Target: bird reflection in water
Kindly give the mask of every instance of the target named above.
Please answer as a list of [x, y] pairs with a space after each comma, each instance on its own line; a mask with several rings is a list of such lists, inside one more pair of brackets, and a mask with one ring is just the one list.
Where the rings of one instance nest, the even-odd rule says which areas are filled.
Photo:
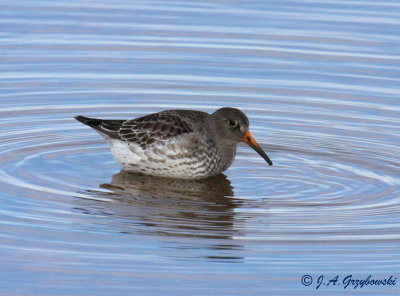
[[[201, 180], [183, 180], [142, 175], [129, 172], [123, 170], [113, 176], [110, 184], [101, 184], [100, 187], [110, 192], [90, 192], [99, 195], [105, 196], [115, 202], [103, 204], [99, 210], [99, 204], [90, 210], [86, 206], [85, 212], [100, 214], [119, 217], [118, 221], [124, 220], [121, 226], [120, 232], [129, 233], [137, 232], [156, 235], [203, 237], [222, 239], [231, 239], [235, 233], [234, 222], [234, 210], [241, 202], [233, 198], [234, 193], [230, 182], [225, 175], [221, 174], [217, 176]], [[144, 228], [138, 225], [150, 226]], [[130, 224], [130, 220], [136, 222]]]
[[237, 261], [244, 258], [240, 256], [236, 256], [237, 252], [242, 253], [243, 246], [232, 238], [238, 234], [238, 229], [244, 228], [237, 225], [242, 222], [235, 220], [235, 208], [241, 205], [241, 201], [233, 197], [234, 193], [230, 182], [225, 175], [221, 174], [217, 176], [201, 180], [185, 180], [165, 178], [136, 174], [122, 170], [113, 176], [110, 184], [101, 184], [100, 187], [108, 192], [93, 191], [89, 192], [111, 202], [99, 202], [95, 200], [80, 199], [79, 204], [75, 209], [93, 217], [104, 216], [110, 217], [106, 222], [107, 227], [121, 233], [186, 238], [175, 246], [181, 251], [182, 244], [186, 250], [193, 248], [198, 251], [202, 244], [205, 252], [204, 256], [210, 260]]

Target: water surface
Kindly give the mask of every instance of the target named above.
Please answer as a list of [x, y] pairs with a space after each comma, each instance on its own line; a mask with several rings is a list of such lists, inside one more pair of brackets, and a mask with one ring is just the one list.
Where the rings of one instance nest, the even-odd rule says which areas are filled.
[[[400, 74], [400, 5], [395, 1], [283, 1], [267, 3], [256, 1], [124, 2], [38, 1], [0, 3], [0, 101], [0, 235], [1, 295], [311, 295], [343, 295], [343, 287], [323, 287], [315, 293], [315, 283], [306, 288], [299, 279], [307, 273], [316, 279], [319, 275], [364, 278], [370, 274], [376, 278], [400, 277], [400, 199]], [[248, 115], [253, 135], [275, 163], [271, 168], [248, 146], [240, 144], [235, 162], [223, 175], [203, 181], [172, 180], [135, 175], [121, 172], [100, 135], [72, 118], [78, 114], [104, 118], [132, 118], [166, 109], [187, 108], [211, 112], [222, 106], [238, 107]], [[346, 288], [347, 293], [364, 295], [397, 295], [399, 284], [391, 287]]]

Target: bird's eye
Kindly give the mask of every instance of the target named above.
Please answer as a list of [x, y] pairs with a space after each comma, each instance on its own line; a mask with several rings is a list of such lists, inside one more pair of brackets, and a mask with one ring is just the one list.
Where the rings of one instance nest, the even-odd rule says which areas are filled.
[[233, 120], [230, 120], [229, 123], [232, 127], [236, 127], [237, 126], [237, 122]]

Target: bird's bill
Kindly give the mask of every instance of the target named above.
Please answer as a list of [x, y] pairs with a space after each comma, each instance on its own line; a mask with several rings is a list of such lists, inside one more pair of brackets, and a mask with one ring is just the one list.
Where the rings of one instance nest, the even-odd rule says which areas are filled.
[[273, 164], [269, 157], [267, 155], [259, 145], [254, 139], [251, 135], [250, 132], [247, 132], [243, 138], [243, 141], [256, 151], [259, 155], [263, 157], [270, 166]]

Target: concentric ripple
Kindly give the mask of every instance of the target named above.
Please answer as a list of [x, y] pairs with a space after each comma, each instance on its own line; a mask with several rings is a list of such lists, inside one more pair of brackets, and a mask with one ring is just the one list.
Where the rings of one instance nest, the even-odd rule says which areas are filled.
[[[218, 229], [222, 218], [239, 224], [223, 230], [235, 239], [250, 239], [299, 241], [328, 240], [395, 240], [400, 238], [392, 219], [396, 219], [399, 208], [400, 185], [399, 162], [396, 158], [397, 146], [384, 142], [385, 134], [364, 131], [358, 136], [355, 130], [367, 130], [367, 125], [375, 126], [384, 119], [345, 118], [332, 112], [319, 119], [324, 104], [320, 103], [317, 115], [311, 110], [295, 117], [289, 117], [287, 113], [271, 110], [272, 120], [267, 113], [263, 116], [254, 108], [242, 106], [250, 118], [252, 132], [267, 152], [273, 155], [275, 165], [269, 169], [260, 157], [245, 145], [240, 146], [236, 161], [223, 179], [200, 181], [182, 181], [130, 175], [119, 171], [119, 167], [110, 155], [108, 147], [98, 134], [74, 121], [73, 116], [77, 114], [96, 114], [107, 117], [129, 118], [142, 115], [149, 110], [157, 111], [160, 107], [150, 104], [115, 104], [107, 106], [74, 105], [70, 106], [46, 106], [46, 112], [25, 107], [3, 108], [2, 149], [0, 156], [2, 182], [10, 193], [18, 191], [22, 196], [17, 202], [31, 203], [33, 197], [38, 204], [44, 200], [56, 207], [59, 202], [62, 207], [69, 206], [73, 197], [73, 204], [80, 204], [79, 199], [86, 199], [93, 202], [102, 201], [111, 204], [101, 209], [101, 214], [118, 218], [120, 225], [113, 225], [108, 231], [159, 233], [164, 231], [170, 235], [209, 236], [220, 235]], [[127, 225], [125, 219], [144, 219], [153, 225], [148, 229]], [[192, 107], [208, 111], [213, 111], [206, 105]], [[88, 205], [85, 211], [100, 215]], [[347, 128], [343, 123], [352, 120], [352, 128]], [[215, 231], [209, 231], [210, 223], [215, 223]], [[263, 229], [262, 223], [268, 223], [268, 229]], [[262, 100], [252, 103], [262, 105]], [[185, 215], [193, 216], [189, 221]], [[180, 108], [171, 104], [170, 108]]]
[[[118, 295], [188, 295], [179, 288], [185, 284], [193, 295], [213, 295], [220, 290], [231, 296], [246, 287], [244, 295], [287, 295], [301, 288], [299, 274], [353, 272], [386, 276], [399, 271], [400, 209], [400, 82], [399, 32], [400, 7], [396, 2], [350, 1], [266, 1], [222, 2], [96, 1], [92, 2], [35, 0], [1, 5], [0, 62], [0, 203], [0, 242], [2, 274], [9, 295], [39, 295], [45, 285], [51, 295], [110, 295], [119, 290]], [[77, 114], [106, 118], [132, 118], [166, 109], [195, 109], [210, 112], [222, 106], [238, 107], [248, 115], [252, 134], [275, 163], [271, 168], [248, 146], [240, 145], [235, 162], [225, 174], [211, 179], [194, 181], [166, 179], [135, 175], [121, 171], [103, 140], [96, 132], [73, 119]], [[381, 296], [383, 289], [370, 287], [366, 292]], [[194, 282], [209, 288], [192, 289]], [[24, 279], [24, 283], [15, 284], [15, 278]], [[79, 281], [88, 284], [83, 291]]]

